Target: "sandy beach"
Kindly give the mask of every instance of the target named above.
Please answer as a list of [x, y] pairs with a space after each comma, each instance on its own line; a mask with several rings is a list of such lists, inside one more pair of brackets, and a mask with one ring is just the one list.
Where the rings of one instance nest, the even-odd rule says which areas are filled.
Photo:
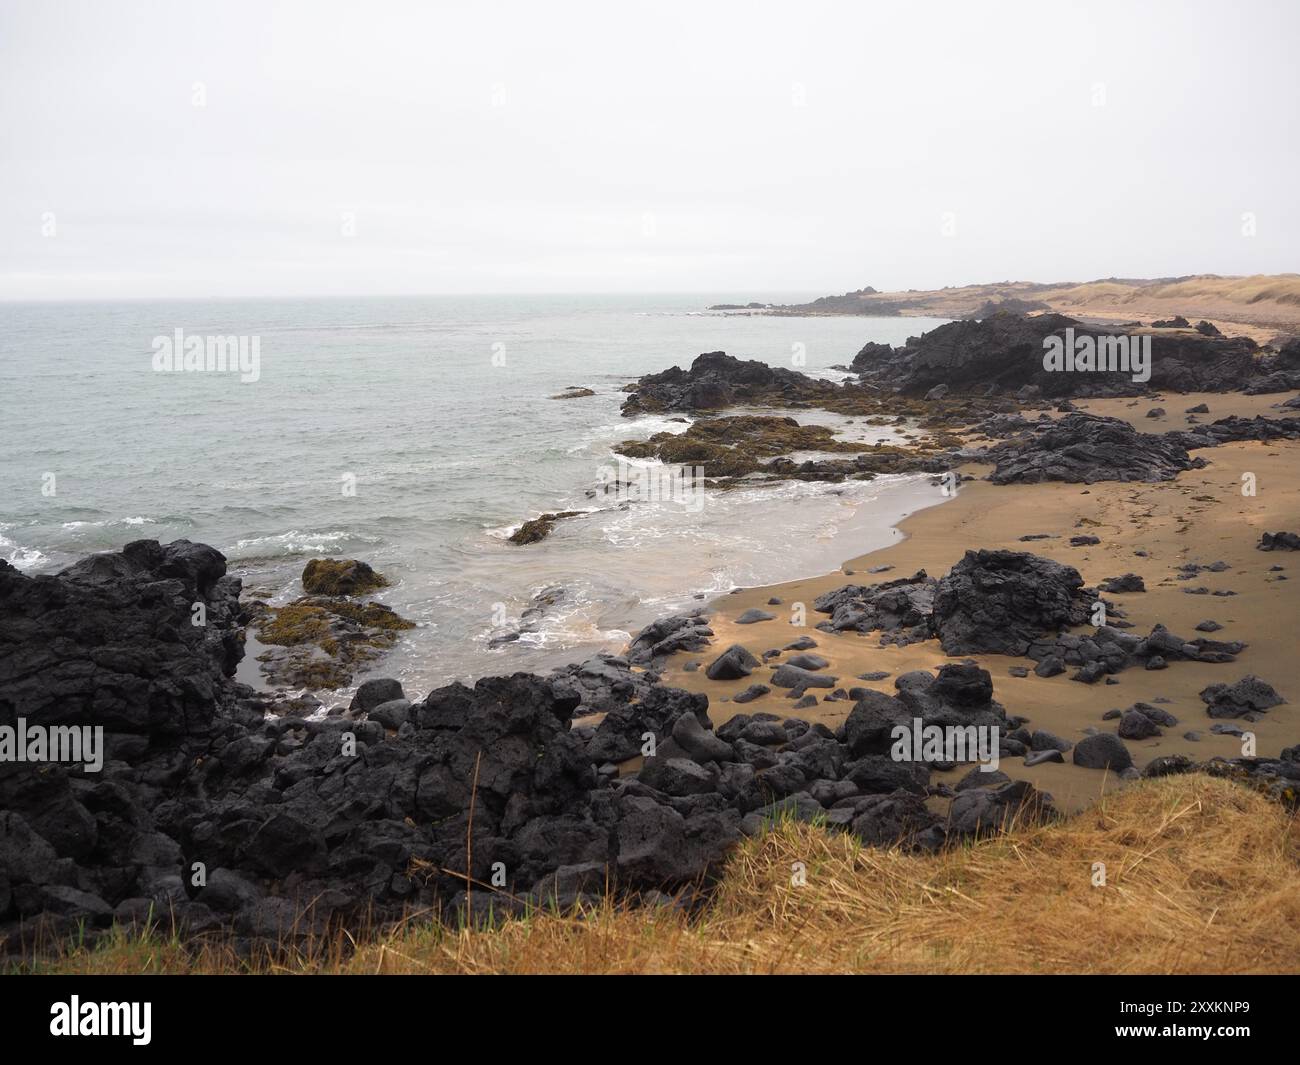
[[[839, 726], [854, 706], [849, 699], [794, 711], [781, 688], [742, 707], [726, 700], [765, 675], [765, 668], [742, 680], [716, 682], [684, 667], [692, 660], [706, 664], [731, 643], [741, 643], [757, 655], [809, 634], [842, 687], [869, 686], [892, 694], [897, 675], [954, 661], [932, 640], [902, 648], [878, 646], [878, 636], [822, 632], [813, 627], [826, 617], [811, 610], [815, 597], [848, 583], [870, 583], [910, 575], [921, 569], [940, 577], [969, 549], [998, 548], [1033, 552], [1076, 567], [1088, 585], [1129, 572], [1143, 577], [1147, 592], [1107, 596], [1125, 611], [1135, 634], [1146, 634], [1157, 622], [1190, 639], [1198, 622], [1212, 618], [1224, 627], [1214, 637], [1248, 644], [1235, 663], [1176, 662], [1161, 671], [1125, 670], [1114, 685], [1073, 683], [1068, 676], [1014, 678], [1007, 669], [1034, 663], [998, 655], [972, 656], [993, 678], [996, 698], [1008, 712], [1075, 742], [1087, 726], [1110, 729], [1101, 719], [1106, 710], [1162, 699], [1180, 722], [1161, 737], [1129, 743], [1138, 767], [1161, 755], [1185, 753], [1200, 759], [1241, 755], [1241, 740], [1213, 733], [1199, 690], [1253, 673], [1275, 685], [1291, 701], [1270, 711], [1253, 727], [1261, 756], [1300, 741], [1296, 683], [1298, 590], [1289, 553], [1257, 551], [1260, 534], [1300, 526], [1300, 442], [1235, 443], [1199, 452], [1210, 464], [1165, 484], [1133, 483], [994, 485], [982, 479], [989, 467], [967, 466], [957, 496], [909, 517], [898, 526], [905, 539], [886, 548], [848, 559], [840, 571], [778, 585], [745, 589], [712, 602], [715, 644], [702, 654], [673, 656], [664, 682], [709, 695], [711, 719], [717, 727], [737, 713], [765, 711]], [[1273, 407], [1287, 395], [1197, 394], [1169, 395], [1162, 401], [1113, 399], [1078, 402], [1079, 409], [1127, 420], [1142, 431], [1162, 432], [1189, 424], [1185, 409], [1204, 402], [1211, 408], [1206, 420], [1234, 414], [1277, 416]], [[1077, 809], [1119, 782], [1113, 775], [1073, 766], [1068, 762], [1025, 769], [1020, 758], [1003, 759], [999, 769], [1049, 791], [1064, 809]], [[1231, 568], [1176, 580], [1178, 565], [1222, 561]], [[734, 619], [753, 606], [778, 614], [773, 621], [737, 626]], [[1087, 533], [1101, 538], [1095, 547], [1071, 547], [1069, 537]], [[792, 605], [806, 604], [806, 627], [790, 624]], [[1254, 472], [1258, 494], [1243, 497], [1241, 477]], [[1232, 597], [1186, 594], [1186, 588], [1235, 591]], [[891, 676], [871, 683], [856, 677], [881, 670]], [[966, 771], [960, 768], [935, 778], [952, 784]], [[1146, 418], [1152, 405], [1164, 406], [1167, 417]], [[1051, 534], [1053, 538], [1021, 543], [1021, 535]], [[893, 569], [873, 575], [867, 569], [887, 565]], [[1183, 737], [1192, 729], [1201, 735], [1197, 742]]]

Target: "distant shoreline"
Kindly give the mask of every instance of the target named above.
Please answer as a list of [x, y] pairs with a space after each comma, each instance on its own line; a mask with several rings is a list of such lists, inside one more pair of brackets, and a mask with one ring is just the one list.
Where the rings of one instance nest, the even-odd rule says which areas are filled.
[[955, 319], [980, 318], [999, 310], [1025, 314], [1054, 312], [1097, 321], [1147, 324], [1179, 314], [1209, 321], [1228, 334], [1247, 335], [1262, 343], [1281, 333], [1300, 332], [1300, 273], [1239, 277], [1200, 275], [1154, 279], [1104, 279], [1080, 283], [995, 282], [929, 290], [879, 291], [869, 287], [800, 304], [744, 303], [714, 305], [708, 309], [727, 313], [783, 316], [941, 317]]

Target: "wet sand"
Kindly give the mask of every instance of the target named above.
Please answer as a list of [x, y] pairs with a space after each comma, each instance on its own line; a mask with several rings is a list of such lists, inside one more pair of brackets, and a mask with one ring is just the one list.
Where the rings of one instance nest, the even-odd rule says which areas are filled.
[[[1158, 622], [1181, 636], [1244, 641], [1248, 646], [1233, 663], [1172, 662], [1166, 670], [1128, 669], [1117, 675], [1118, 685], [1071, 682], [1073, 668], [1054, 678], [1011, 677], [1008, 666], [1034, 666], [1031, 660], [989, 655], [969, 656], [992, 674], [996, 699], [1012, 714], [1077, 743], [1087, 726], [1113, 732], [1115, 722], [1102, 722], [1105, 711], [1163, 697], [1180, 723], [1158, 738], [1127, 742], [1139, 768], [1161, 754], [1185, 753], [1200, 759], [1240, 756], [1241, 740], [1215, 734], [1198, 692], [1209, 683], [1231, 683], [1252, 672], [1272, 684], [1289, 702], [1270, 710], [1253, 726], [1259, 755], [1273, 755], [1300, 740], [1300, 553], [1256, 550], [1262, 532], [1300, 531], [1300, 441], [1245, 442], [1199, 451], [1210, 465], [1163, 484], [1133, 483], [993, 485], [983, 480], [989, 466], [964, 467], [977, 481], [963, 482], [955, 498], [907, 517], [898, 527], [905, 538], [893, 545], [849, 559], [839, 571], [805, 580], [740, 591], [711, 602], [715, 642], [704, 654], [674, 656], [665, 672], [665, 683], [708, 694], [715, 727], [739, 712], [765, 711], [839, 726], [854, 705], [846, 699], [795, 711], [782, 688], [743, 706], [723, 701], [768, 675], [766, 663], [743, 681], [713, 682], [702, 668], [731, 643], [741, 643], [757, 656], [808, 634], [842, 687], [869, 686], [892, 694], [897, 675], [967, 658], [945, 655], [934, 640], [901, 648], [879, 646], [879, 634], [832, 634], [813, 627], [827, 617], [812, 610], [815, 597], [848, 583], [872, 583], [910, 575], [921, 569], [940, 577], [969, 549], [994, 548], [1028, 551], [1076, 566], [1088, 586], [1131, 571], [1145, 578], [1147, 592], [1106, 595], [1126, 612], [1134, 634], [1145, 635]], [[1078, 402], [1078, 408], [1128, 420], [1142, 431], [1161, 432], [1188, 424], [1184, 409], [1204, 402], [1211, 408], [1203, 423], [1231, 414], [1283, 416], [1275, 406], [1291, 394], [1252, 397], [1238, 394], [1172, 394], [1159, 401], [1121, 399]], [[1061, 807], [1076, 810], [1118, 782], [1112, 774], [1075, 767], [1068, 761], [1025, 769], [1020, 758], [1005, 758], [999, 768], [1051, 792]], [[1177, 581], [1179, 564], [1223, 560], [1232, 568]], [[733, 619], [753, 606], [778, 614], [772, 621], [738, 626]], [[1070, 547], [1068, 538], [1084, 533], [1101, 537], [1098, 546]], [[1242, 496], [1242, 473], [1255, 474], [1257, 495]], [[1236, 591], [1232, 597], [1185, 594], [1185, 588]], [[1205, 618], [1224, 627], [1214, 634], [1196, 633], [1195, 626]], [[935, 774], [935, 782], [956, 783], [965, 769]], [[792, 624], [792, 611], [799, 602], [807, 607], [804, 626]], [[887, 671], [888, 679], [869, 683], [855, 678], [870, 671]], [[1021, 543], [1020, 535], [1050, 533], [1056, 538]], [[1161, 420], [1144, 417], [1153, 405], [1169, 412]], [[888, 573], [868, 574], [869, 567], [892, 565]], [[682, 668], [692, 659], [703, 664], [697, 672]], [[1189, 729], [1201, 733], [1199, 742], [1183, 738]]]

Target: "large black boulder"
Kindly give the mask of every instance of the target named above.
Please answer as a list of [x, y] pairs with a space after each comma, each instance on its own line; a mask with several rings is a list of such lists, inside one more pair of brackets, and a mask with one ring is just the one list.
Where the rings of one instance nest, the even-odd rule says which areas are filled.
[[1089, 617], [1090, 600], [1082, 594], [1083, 580], [1076, 569], [1030, 553], [1001, 550], [969, 551], [938, 584], [934, 598], [933, 625], [945, 654], [991, 653], [1023, 656], [1034, 641], [1085, 621]]

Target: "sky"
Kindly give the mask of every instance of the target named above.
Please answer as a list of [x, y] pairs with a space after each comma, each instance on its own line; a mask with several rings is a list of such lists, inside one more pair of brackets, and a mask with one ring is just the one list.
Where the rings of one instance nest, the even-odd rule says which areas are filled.
[[476, 1], [257, 2], [0, 0], [0, 299], [582, 292], [836, 293], [869, 286], [885, 290], [992, 282], [1300, 271], [1300, 67], [1294, 62], [1300, 10], [1295, 0], [979, 3], [969, 2], [603, 3]]

